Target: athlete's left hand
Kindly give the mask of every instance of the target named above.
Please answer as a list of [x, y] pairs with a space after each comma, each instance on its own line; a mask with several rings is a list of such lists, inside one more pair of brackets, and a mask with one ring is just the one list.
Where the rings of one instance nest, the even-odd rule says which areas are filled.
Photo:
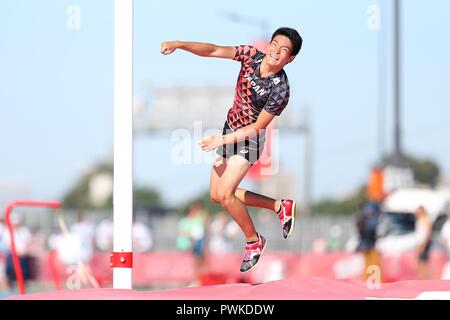
[[203, 151], [211, 151], [216, 149], [222, 145], [223, 144], [222, 140], [223, 141], [222, 137], [216, 136], [209, 136], [200, 141], [199, 144]]

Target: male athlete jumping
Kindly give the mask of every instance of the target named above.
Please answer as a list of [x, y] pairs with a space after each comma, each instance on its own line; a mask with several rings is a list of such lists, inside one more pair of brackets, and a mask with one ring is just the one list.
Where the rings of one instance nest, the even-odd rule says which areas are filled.
[[234, 102], [228, 113], [224, 126], [222, 136], [211, 136], [204, 139], [200, 142], [201, 148], [206, 151], [217, 150], [219, 156], [213, 164], [210, 183], [210, 196], [213, 201], [222, 205], [232, 216], [242, 230], [246, 238], [245, 254], [240, 270], [245, 273], [257, 265], [266, 245], [266, 239], [256, 231], [246, 206], [265, 208], [276, 212], [283, 228], [283, 235], [285, 239], [289, 237], [294, 227], [296, 204], [293, 200], [276, 200], [238, 187], [251, 166], [258, 160], [264, 147], [265, 137], [265, 130], [274, 117], [280, 115], [288, 103], [290, 92], [288, 79], [283, 67], [292, 62], [301, 49], [303, 40], [297, 31], [291, 28], [282, 27], [276, 30], [273, 34], [266, 55], [250, 45], [232, 46], [218, 46], [213, 44], [196, 42], [173, 41], [161, 43], [161, 53], [165, 55], [171, 54], [177, 49], [181, 49], [203, 57], [227, 58], [238, 61], [242, 64], [237, 82]]

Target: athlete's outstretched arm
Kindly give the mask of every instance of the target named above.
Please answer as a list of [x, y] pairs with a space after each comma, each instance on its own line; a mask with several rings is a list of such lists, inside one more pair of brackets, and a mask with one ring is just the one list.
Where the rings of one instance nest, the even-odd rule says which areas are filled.
[[220, 46], [208, 43], [196, 42], [175, 41], [171, 41], [167, 42], [161, 42], [161, 54], [166, 55], [173, 53], [177, 49], [181, 49], [202, 57], [207, 57], [224, 58], [233, 59], [235, 55], [235, 47], [231, 46]]
[[200, 147], [205, 151], [209, 151], [213, 150], [222, 145], [234, 143], [242, 141], [246, 139], [251, 138], [259, 134], [261, 129], [262, 130], [268, 126], [275, 116], [263, 109], [258, 117], [256, 122], [247, 126], [241, 128], [233, 132], [226, 135], [220, 136], [211, 136], [207, 137], [199, 143]]

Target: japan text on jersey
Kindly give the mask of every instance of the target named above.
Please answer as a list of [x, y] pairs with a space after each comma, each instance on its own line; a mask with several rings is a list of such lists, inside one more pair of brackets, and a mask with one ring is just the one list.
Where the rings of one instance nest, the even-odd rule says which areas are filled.
[[254, 123], [262, 110], [264, 109], [268, 112], [274, 115], [280, 115], [289, 102], [289, 84], [287, 76], [283, 69], [276, 74], [263, 78], [260, 77], [260, 67], [265, 54], [259, 51], [255, 47], [244, 45], [235, 47], [235, 55], [234, 60], [241, 62], [242, 66], [239, 74], [235, 91], [235, 96], [232, 108], [228, 112], [227, 120], [230, 127], [234, 130]]

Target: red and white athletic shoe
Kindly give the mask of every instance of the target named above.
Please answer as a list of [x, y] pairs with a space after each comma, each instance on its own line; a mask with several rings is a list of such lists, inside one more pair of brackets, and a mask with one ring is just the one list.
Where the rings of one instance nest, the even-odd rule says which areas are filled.
[[247, 243], [245, 247], [245, 254], [240, 269], [241, 272], [246, 272], [250, 270], [256, 266], [259, 261], [261, 256], [264, 251], [266, 244], [266, 239], [262, 236], [259, 233], [258, 236], [259, 240], [254, 243], [249, 244]]
[[283, 231], [283, 236], [286, 240], [289, 237], [292, 232], [294, 228], [295, 217], [296, 211], [296, 205], [295, 201], [291, 200], [281, 200], [281, 209], [279, 213], [277, 213], [279, 219], [282, 225]]

